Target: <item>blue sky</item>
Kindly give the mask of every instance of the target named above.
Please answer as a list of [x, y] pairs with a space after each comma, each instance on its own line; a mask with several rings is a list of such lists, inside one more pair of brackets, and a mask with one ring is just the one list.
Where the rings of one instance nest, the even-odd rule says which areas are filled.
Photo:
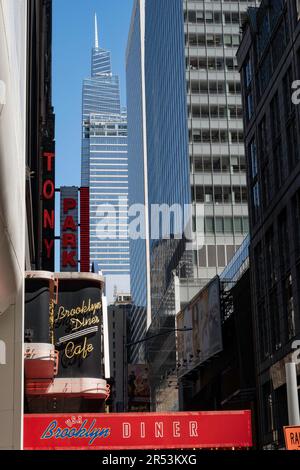
[[81, 101], [82, 79], [90, 75], [91, 50], [94, 40], [94, 13], [97, 12], [98, 18], [100, 46], [111, 51], [113, 72], [120, 76], [122, 104], [126, 106], [125, 55], [132, 8], [133, 0], [53, 0], [53, 100], [56, 117], [56, 186], [67, 185], [80, 185], [81, 122]]

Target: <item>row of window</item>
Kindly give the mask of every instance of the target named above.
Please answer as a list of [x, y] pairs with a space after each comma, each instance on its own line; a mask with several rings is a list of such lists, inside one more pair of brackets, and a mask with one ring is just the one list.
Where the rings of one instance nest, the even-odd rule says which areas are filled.
[[192, 143], [226, 143], [239, 144], [243, 144], [244, 140], [244, 136], [242, 131], [234, 131], [228, 132], [224, 130], [204, 130], [198, 129], [200, 130], [193, 129], [193, 131], [189, 131], [189, 141]]
[[194, 94], [224, 94], [228, 93], [234, 95], [238, 94], [239, 96], [241, 93], [241, 86], [240, 81], [221, 81], [194, 80], [194, 79], [188, 82], [188, 87], [187, 92]]
[[202, 217], [193, 217], [193, 230], [198, 232], [204, 231], [205, 234], [247, 234], [249, 231], [249, 221], [248, 217], [237, 216], [235, 217], [211, 217], [209, 216], [204, 218]]
[[220, 71], [224, 70], [231, 71], [237, 71], [238, 67], [236, 58], [211, 57], [195, 57], [191, 56], [186, 61], [186, 68], [190, 70], [211, 71]]
[[186, 35], [185, 44], [192, 47], [198, 46], [199, 47], [219, 47], [223, 46], [228, 47], [238, 47], [240, 43], [240, 36], [237, 34], [212, 34], [208, 33], [206, 34], [199, 34], [191, 33]]
[[212, 204], [243, 203], [241, 204], [247, 203], [247, 187], [241, 186], [209, 186], [197, 185], [192, 188], [192, 201], [201, 203]]
[[[295, 304], [296, 296], [300, 302], [300, 190], [291, 198], [290, 211], [287, 207], [282, 211], [267, 232], [264, 238], [256, 245], [254, 253], [256, 261], [255, 280], [258, 313], [260, 320], [260, 345], [261, 361], [267, 358], [273, 351], [278, 349], [289, 340], [293, 338], [300, 329], [300, 319]], [[291, 265], [296, 261], [296, 271]], [[271, 329], [271, 336], [267, 331]]]
[[225, 156], [199, 156], [195, 155], [191, 160], [191, 171], [195, 173], [212, 173], [210, 172], [219, 173], [235, 173], [246, 172], [246, 161], [244, 156], [231, 156], [233, 157]]
[[107, 137], [114, 136], [122, 136], [127, 137], [127, 131], [105, 130], [89, 129], [87, 128], [83, 131], [85, 131], [85, 138], [95, 137], [100, 136], [109, 136]]
[[[295, 112], [295, 108], [291, 100], [292, 67], [290, 66], [283, 78], [281, 86], [274, 95], [270, 103], [269, 112], [270, 125], [268, 127], [266, 114], [259, 123], [257, 135], [251, 141], [248, 146], [249, 174], [251, 175], [252, 207], [253, 222], [256, 222], [260, 216], [261, 204], [266, 210], [271, 201], [300, 160], [300, 155], [298, 143], [298, 134], [297, 117]], [[259, 166], [257, 147], [259, 150]]]
[[227, 118], [234, 119], [243, 119], [243, 111], [241, 106], [234, 106], [236, 105], [228, 106], [220, 105], [218, 106], [214, 105], [210, 106], [202, 105], [203, 106], [197, 105], [193, 105], [188, 107], [188, 116], [190, 117], [207, 119], [211, 118], [212, 119], [223, 119]]
[[229, 12], [213, 11], [209, 11], [199, 10], [193, 11], [191, 10], [187, 12], [186, 11], [184, 16], [185, 22], [196, 24], [205, 24], [203, 23], [212, 24], [212, 23], [219, 24], [223, 23], [228, 24], [241, 24], [246, 18], [246, 13], [244, 12], [238, 13], [240, 12], [235, 12], [227, 11]]
[[230, 262], [234, 255], [236, 251], [239, 247], [234, 245], [204, 245], [197, 253], [195, 250], [194, 255], [195, 259], [194, 260], [200, 268], [208, 268], [225, 267]]

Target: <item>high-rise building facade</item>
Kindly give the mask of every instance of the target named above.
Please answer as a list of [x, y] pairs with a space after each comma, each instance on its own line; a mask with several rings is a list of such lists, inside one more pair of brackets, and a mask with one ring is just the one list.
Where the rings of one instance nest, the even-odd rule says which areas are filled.
[[[152, 317], [159, 307], [160, 302], [172, 278], [172, 272], [185, 252], [185, 241], [183, 237], [183, 223], [176, 234], [174, 223], [170, 220], [170, 239], [163, 237], [161, 214], [155, 212], [153, 207], [164, 205], [170, 207], [176, 203], [180, 208], [191, 203], [189, 181], [186, 99], [185, 88], [183, 13], [181, 0], [160, 2], [154, 1], [136, 0], [134, 6], [127, 50], [127, 93], [129, 137], [129, 204], [141, 204], [144, 209], [143, 229], [145, 237], [131, 240], [131, 291], [133, 302], [131, 342], [142, 338], [151, 324]], [[136, 362], [142, 359], [141, 345], [137, 345], [132, 355], [132, 360]], [[172, 18], [172, 23], [168, 23], [168, 18]], [[163, 49], [157, 46], [164, 43]], [[158, 226], [154, 227], [159, 219]]]
[[[300, 60], [300, 3], [293, 0], [272, 0], [272, 2], [262, 1], [260, 7], [249, 11], [242, 42], [238, 54], [238, 61], [241, 72], [244, 109], [245, 139], [250, 217], [250, 265], [252, 281], [252, 298], [254, 333], [256, 357], [256, 377], [259, 405], [259, 441], [262, 448], [271, 449], [284, 448], [283, 426], [288, 425], [285, 363], [292, 362], [292, 355], [295, 350], [295, 341], [300, 339], [300, 160], [299, 143], [300, 125], [299, 90], [292, 88], [293, 81], [299, 80]], [[297, 91], [295, 104], [291, 97]], [[300, 372], [298, 365], [298, 382]]]
[[95, 16], [95, 44], [92, 50], [92, 58], [91, 77], [84, 80], [82, 102], [82, 186], [90, 188], [90, 260], [98, 265], [103, 275], [120, 276], [129, 274], [129, 245], [127, 232], [128, 220], [128, 172], [127, 149], [127, 124], [126, 111], [121, 108], [120, 100], [119, 77], [112, 74], [110, 52], [99, 47], [97, 20]]
[[185, 46], [188, 114], [190, 174], [192, 199], [196, 209], [199, 204], [204, 208], [200, 213], [196, 210], [194, 214], [194, 227], [198, 233], [204, 232], [204, 238], [194, 252], [194, 276], [204, 281], [220, 273], [229, 262], [236, 250], [241, 244], [249, 229], [247, 199], [245, 155], [243, 141], [243, 121], [240, 78], [237, 67], [236, 54], [240, 41], [240, 27], [245, 17], [247, 8], [257, 2], [253, 1], [198, 1], [184, 0]]
[[[147, 147], [145, 93], [145, 74], [144, 65], [145, 45], [144, 41], [145, 29], [145, 0], [136, 0], [134, 4], [128, 41], [126, 59], [128, 130], [129, 182], [128, 202], [131, 208], [135, 203], [144, 209], [143, 220], [145, 236], [138, 239], [130, 239], [130, 288], [133, 301], [131, 319], [131, 342], [136, 341], [144, 336], [151, 322], [150, 268], [149, 227], [149, 223], [147, 214], [148, 202]], [[144, 358], [144, 345], [140, 343], [130, 349], [129, 353], [133, 362], [142, 362]]]

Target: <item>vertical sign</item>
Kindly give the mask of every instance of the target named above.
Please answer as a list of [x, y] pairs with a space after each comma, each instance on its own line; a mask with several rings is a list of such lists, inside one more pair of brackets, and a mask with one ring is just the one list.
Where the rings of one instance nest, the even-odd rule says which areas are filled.
[[60, 217], [61, 229], [60, 266], [61, 272], [78, 272], [78, 187], [61, 187], [60, 191], [61, 197], [61, 210]]
[[80, 190], [80, 272], [90, 272], [90, 207], [89, 187], [82, 187]]
[[43, 166], [42, 195], [42, 269], [48, 271], [54, 271], [54, 258], [55, 236], [55, 156], [54, 152], [45, 152], [42, 154]]

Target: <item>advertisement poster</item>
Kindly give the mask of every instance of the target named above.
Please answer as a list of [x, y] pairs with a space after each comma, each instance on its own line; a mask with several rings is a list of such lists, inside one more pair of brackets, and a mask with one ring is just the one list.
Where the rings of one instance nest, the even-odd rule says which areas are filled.
[[177, 329], [182, 330], [182, 327], [188, 329], [185, 331], [178, 331], [178, 351], [179, 375], [183, 375], [190, 369], [204, 362], [222, 350], [221, 308], [220, 301], [220, 282], [219, 277], [216, 277], [188, 304], [184, 310], [177, 315]]
[[128, 364], [128, 405], [129, 411], [149, 411], [150, 407], [150, 392], [149, 375], [149, 371], [147, 365], [141, 364], [133, 364], [135, 365]]

